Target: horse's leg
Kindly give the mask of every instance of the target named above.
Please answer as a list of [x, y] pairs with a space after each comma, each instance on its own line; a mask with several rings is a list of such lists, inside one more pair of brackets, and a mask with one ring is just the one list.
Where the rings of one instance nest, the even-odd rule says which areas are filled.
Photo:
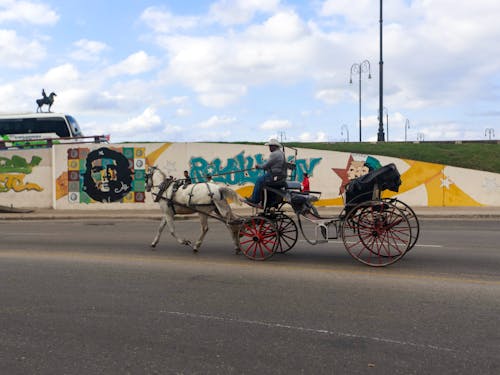
[[162, 218], [156, 235], [151, 245], [152, 247], [156, 246], [160, 238], [162, 232], [166, 225], [168, 227], [169, 231], [172, 236], [181, 244], [186, 245], [190, 245], [191, 243], [190, 241], [176, 236], [175, 232], [174, 219], [174, 213], [171, 207], [167, 205], [166, 201], [161, 201], [160, 206], [164, 214]]
[[157, 243], [158, 243], [162, 232], [167, 222], [166, 217], [167, 216], [163, 216], [160, 222], [160, 224], [158, 228], [157, 233], [151, 244], [151, 247], [156, 247]]
[[239, 254], [240, 252], [239, 239], [238, 237], [240, 225], [238, 224], [227, 224], [226, 226], [231, 234], [234, 245], [234, 250], [235, 254]]
[[167, 223], [167, 217], [169, 214], [169, 210], [165, 202], [161, 201], [160, 203], [160, 207], [163, 213], [163, 215], [158, 228], [157, 233], [151, 244], [151, 247], [155, 247], [159, 241], [162, 232]]
[[200, 219], [201, 231], [200, 236], [193, 247], [193, 251], [197, 252], [201, 245], [205, 236], [208, 231], [208, 216], [200, 212], [199, 215]]
[[238, 218], [234, 215], [229, 204], [225, 199], [221, 200], [215, 200], [214, 198], [214, 203], [219, 211], [220, 215], [225, 219], [224, 221], [231, 234], [233, 241], [235, 254], [238, 254], [240, 252], [239, 241], [238, 235], [240, 226], [237, 224], [230, 224], [231, 220], [232, 221]]

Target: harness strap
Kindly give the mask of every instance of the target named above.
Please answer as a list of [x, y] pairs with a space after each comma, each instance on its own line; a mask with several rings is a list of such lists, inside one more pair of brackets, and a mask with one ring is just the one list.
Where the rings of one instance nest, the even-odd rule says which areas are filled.
[[193, 192], [196, 185], [197, 184], [192, 184], [191, 190], [189, 194], [188, 193], [189, 197], [188, 201], [187, 206], [190, 206], [191, 205], [191, 201], [193, 194], [194, 196]]

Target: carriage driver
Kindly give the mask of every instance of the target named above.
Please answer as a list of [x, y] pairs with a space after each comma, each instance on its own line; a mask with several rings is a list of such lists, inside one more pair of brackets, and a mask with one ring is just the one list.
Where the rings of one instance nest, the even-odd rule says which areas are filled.
[[256, 181], [253, 192], [251, 197], [243, 199], [248, 204], [254, 206], [260, 206], [261, 196], [264, 183], [267, 182], [281, 181], [286, 179], [286, 175], [287, 171], [285, 154], [282, 150], [282, 146], [276, 139], [272, 139], [264, 145], [269, 146], [270, 154], [269, 159], [262, 165], [256, 165], [256, 169], [262, 169], [266, 171], [265, 175], [260, 176]]

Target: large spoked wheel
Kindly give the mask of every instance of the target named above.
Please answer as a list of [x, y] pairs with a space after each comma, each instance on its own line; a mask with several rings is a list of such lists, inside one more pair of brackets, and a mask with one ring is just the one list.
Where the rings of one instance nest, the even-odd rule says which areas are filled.
[[409, 221], [403, 212], [397, 207], [391, 203], [382, 201], [368, 201], [358, 205], [349, 212], [342, 223], [341, 234], [344, 245], [346, 249], [352, 257], [366, 265], [380, 267], [392, 264], [402, 258], [410, 246], [411, 242], [411, 229]]
[[411, 239], [409, 247], [407, 250], [407, 252], [413, 248], [418, 239], [420, 230], [419, 227], [419, 221], [415, 213], [412, 208], [402, 201], [392, 198], [384, 198], [383, 201], [388, 202], [394, 205], [401, 210], [407, 219], [410, 225], [411, 231]]
[[297, 241], [298, 237], [298, 231], [297, 226], [293, 219], [288, 216], [284, 214], [281, 214], [276, 217], [276, 224], [279, 237], [278, 245], [275, 251], [277, 253], [285, 253], [294, 247]]
[[274, 222], [267, 218], [258, 216], [254, 216], [245, 219], [241, 225], [239, 231], [239, 247], [242, 253], [248, 258], [254, 260], [266, 260], [274, 254], [279, 244], [279, 235]]

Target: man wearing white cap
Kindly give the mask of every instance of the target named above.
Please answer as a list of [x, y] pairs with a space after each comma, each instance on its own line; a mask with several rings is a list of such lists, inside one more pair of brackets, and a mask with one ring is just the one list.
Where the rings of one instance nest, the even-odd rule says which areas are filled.
[[262, 189], [265, 182], [281, 181], [286, 179], [286, 159], [280, 143], [275, 139], [271, 139], [268, 143], [264, 144], [269, 147], [271, 153], [267, 162], [262, 165], [256, 165], [256, 169], [262, 169], [266, 171], [264, 175], [259, 177], [256, 181], [253, 192], [251, 197], [245, 199], [245, 202], [253, 206], [258, 206], [260, 205]]

